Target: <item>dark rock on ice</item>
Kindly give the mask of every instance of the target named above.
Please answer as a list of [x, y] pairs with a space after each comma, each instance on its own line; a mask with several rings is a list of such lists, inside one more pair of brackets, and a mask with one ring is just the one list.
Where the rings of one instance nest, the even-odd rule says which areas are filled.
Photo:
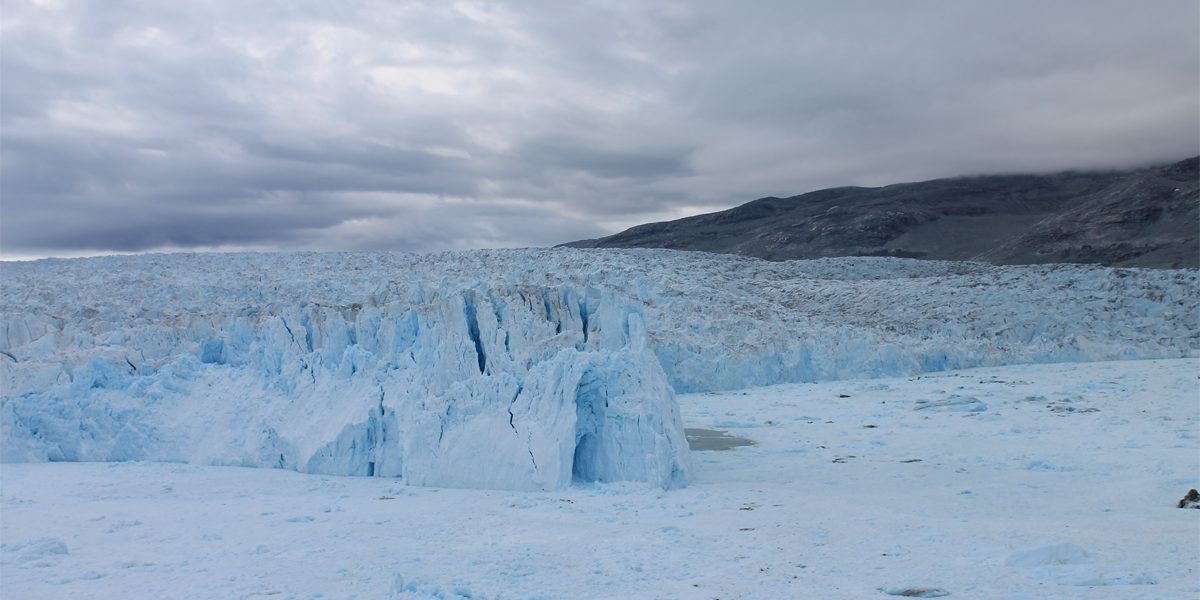
[[895, 596], [919, 598], [934, 598], [947, 596], [951, 594], [944, 589], [938, 588], [910, 587], [901, 586], [881, 588], [884, 593], [890, 595]]
[[1185, 495], [1186, 496], [1177, 503], [1177, 508], [1187, 508], [1200, 509], [1200, 493], [1196, 489], [1192, 489]]

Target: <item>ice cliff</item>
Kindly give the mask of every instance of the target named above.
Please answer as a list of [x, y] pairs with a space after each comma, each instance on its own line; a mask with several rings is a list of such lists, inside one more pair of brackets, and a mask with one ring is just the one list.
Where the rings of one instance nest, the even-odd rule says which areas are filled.
[[252, 310], [220, 315], [177, 315], [163, 323], [93, 329], [94, 338], [68, 322], [56, 330], [38, 331], [37, 342], [11, 345], [29, 338], [25, 319], [7, 320], [12, 357], [5, 357], [4, 459], [89, 461], [156, 460], [295, 469], [309, 473], [402, 477], [414, 485], [532, 490], [560, 489], [577, 481], [646, 481], [666, 487], [685, 485], [689, 477], [689, 455], [674, 394], [652, 352], [636, 306], [616, 293], [560, 288], [531, 287], [483, 290], [414, 290], [404, 296], [376, 295], [365, 304], [333, 305], [303, 301], [286, 306], [273, 302]]
[[649, 250], [593, 251], [554, 249], [426, 254], [204, 254], [149, 255], [3, 264], [0, 332], [0, 448], [4, 462], [152, 460], [284, 468], [327, 474], [402, 477], [413, 485], [531, 490], [558, 489], [576, 482], [644, 481], [670, 488], [686, 484], [691, 466], [674, 393], [737, 388], [777, 383], [910, 374], [987, 365], [1195, 356], [1200, 348], [1197, 272], [1128, 270], [1070, 266], [1005, 267], [882, 259], [843, 259], [773, 263], [737, 257]]

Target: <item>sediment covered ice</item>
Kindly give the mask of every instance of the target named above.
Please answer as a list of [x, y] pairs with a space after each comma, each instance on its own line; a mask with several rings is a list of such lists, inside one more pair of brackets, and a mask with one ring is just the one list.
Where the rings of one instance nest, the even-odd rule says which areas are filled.
[[595, 251], [556, 249], [430, 254], [175, 254], [4, 264], [0, 330], [0, 429], [4, 462], [154, 460], [283, 468], [327, 474], [403, 477], [413, 485], [555, 490], [578, 481], [646, 481], [672, 488], [688, 481], [689, 455], [673, 392], [724, 390], [776, 383], [903, 375], [1002, 364], [1196, 356], [1199, 346], [1197, 273], [1066, 266], [1005, 267], [882, 259], [839, 259], [777, 263], [726, 256], [651, 250]]

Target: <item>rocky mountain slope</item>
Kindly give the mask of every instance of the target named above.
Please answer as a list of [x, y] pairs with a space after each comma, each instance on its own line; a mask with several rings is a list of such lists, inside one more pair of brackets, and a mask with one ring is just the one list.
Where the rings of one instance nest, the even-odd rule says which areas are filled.
[[645, 224], [608, 237], [562, 244], [578, 248], [665, 248], [723, 253], [777, 260], [848, 256], [887, 256], [922, 259], [983, 261], [998, 265], [1068, 263], [1099, 264], [1107, 266], [1163, 268], [1200, 268], [1200, 160], [1197, 156], [1168, 166], [1121, 172], [1066, 172], [1048, 175], [1003, 175], [951, 178], [873, 188], [853, 187], [831, 188], [788, 198], [765, 197], [725, 211], [666, 222]]

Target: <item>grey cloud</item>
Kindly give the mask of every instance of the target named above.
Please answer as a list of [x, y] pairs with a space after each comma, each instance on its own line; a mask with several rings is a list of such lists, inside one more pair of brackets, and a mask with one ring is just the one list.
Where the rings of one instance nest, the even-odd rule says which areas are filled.
[[969, 3], [933, 2], [761, 3], [752, 10], [722, 2], [492, 3], [375, 2], [258, 4], [220, 1], [180, 3], [63, 0], [61, 10], [16, 1], [5, 4], [5, 35], [0, 40], [0, 242], [5, 253], [207, 247], [431, 250], [472, 247], [542, 245], [610, 233], [615, 226], [678, 216], [680, 210], [718, 209], [766, 195], [790, 195], [834, 185], [874, 185], [969, 173], [1135, 166], [1199, 154], [1200, 10], [1194, 2]]
[[521, 145], [516, 153], [522, 161], [548, 168], [561, 168], [585, 172], [601, 178], [612, 179], [627, 178], [645, 180], [656, 178], [685, 176], [692, 173], [687, 163], [688, 151], [646, 151], [597, 148], [591, 145], [568, 139], [548, 138], [530, 140]]
[[31, 218], [26, 222], [43, 230], [41, 234], [24, 244], [18, 232], [17, 246], [32, 249], [92, 250], [99, 249], [121, 252], [141, 251], [150, 248], [243, 245], [267, 242], [284, 243], [297, 239], [303, 229], [334, 226], [336, 222], [319, 214], [241, 208], [219, 214], [204, 214], [203, 210], [186, 211], [174, 210], [165, 215], [157, 212], [134, 212], [113, 209], [98, 220], [94, 212], [85, 219], [65, 217], [61, 213], [47, 218]]

